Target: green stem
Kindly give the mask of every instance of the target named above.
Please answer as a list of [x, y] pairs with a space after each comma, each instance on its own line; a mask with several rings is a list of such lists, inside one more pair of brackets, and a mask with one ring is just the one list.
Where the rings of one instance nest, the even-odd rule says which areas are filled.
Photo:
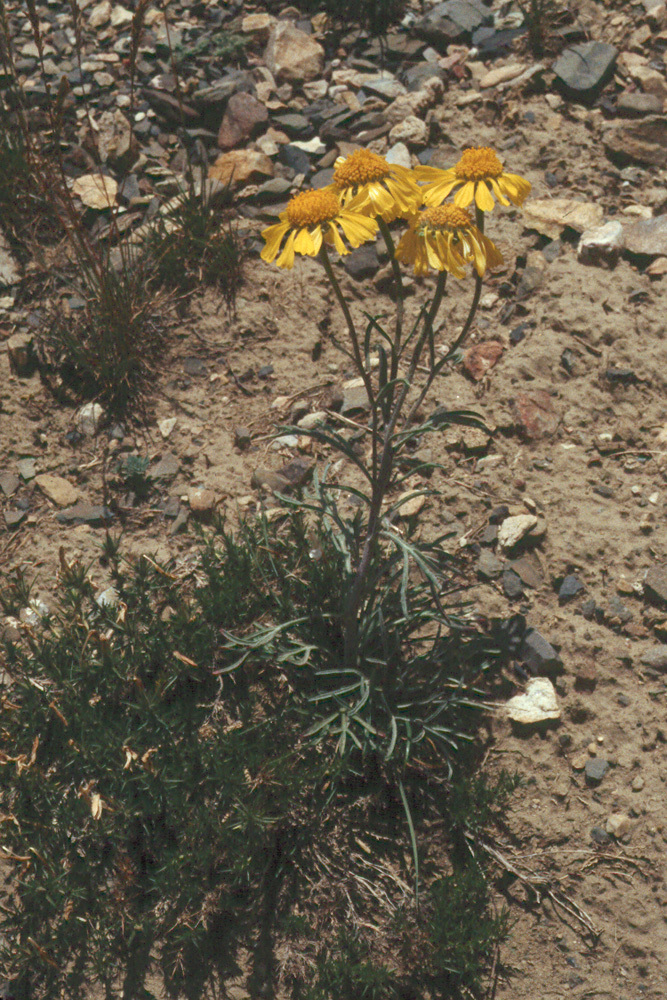
[[[396, 296], [396, 315], [395, 342], [392, 360], [396, 357], [396, 367], [397, 369], [402, 336], [404, 301], [405, 297], [400, 267], [395, 255], [395, 247], [389, 226], [379, 215], [376, 220], [386, 245], [393, 273]], [[392, 379], [396, 377], [396, 372], [392, 373]]]
[[333, 269], [326, 244], [322, 242], [319, 257], [342, 310], [348, 329], [352, 344], [354, 361], [365, 386], [369, 401], [372, 417], [372, 481], [376, 479], [378, 461], [377, 446], [378, 415], [376, 398], [373, 392], [371, 376], [366, 369], [353, 319], [348, 305], [345, 299]]

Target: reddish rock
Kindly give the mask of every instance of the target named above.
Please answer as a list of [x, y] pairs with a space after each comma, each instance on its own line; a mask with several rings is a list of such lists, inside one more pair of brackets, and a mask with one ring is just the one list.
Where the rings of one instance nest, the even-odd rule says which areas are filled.
[[537, 390], [531, 393], [522, 393], [517, 396], [514, 403], [514, 414], [518, 430], [522, 437], [528, 440], [535, 441], [552, 436], [556, 431], [560, 422], [560, 416], [549, 393], [544, 390]]
[[265, 106], [249, 93], [239, 92], [230, 97], [219, 131], [217, 141], [218, 147], [224, 150], [232, 149], [253, 137], [268, 120], [268, 113]]
[[488, 341], [472, 346], [466, 353], [463, 362], [463, 366], [468, 375], [475, 381], [481, 380], [484, 376], [497, 362], [503, 353], [504, 347], [499, 341]]

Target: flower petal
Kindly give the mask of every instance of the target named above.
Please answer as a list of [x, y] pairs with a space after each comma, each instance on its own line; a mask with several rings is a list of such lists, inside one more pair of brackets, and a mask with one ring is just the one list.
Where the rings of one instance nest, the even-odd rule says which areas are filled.
[[342, 240], [342, 239], [338, 230], [336, 222], [330, 222], [328, 231], [325, 237], [326, 242], [333, 245], [339, 254], [344, 255], [349, 252]]
[[478, 182], [475, 195], [475, 202], [478, 208], [483, 211], [492, 211], [495, 204], [493, 198], [485, 181]]
[[288, 237], [282, 252], [276, 261], [276, 266], [286, 269], [290, 269], [293, 267], [295, 254], [294, 245], [296, 235], [296, 231], [292, 230]]
[[301, 228], [295, 232], [294, 247], [295, 254], [296, 253], [313, 256], [313, 239], [311, 234], [307, 228]]
[[467, 181], [456, 193], [454, 199], [454, 204], [458, 207], [467, 207], [474, 201], [475, 195], [475, 181]]
[[513, 197], [509, 190], [508, 186], [503, 183], [504, 179], [501, 177], [497, 179], [492, 177], [491, 182], [492, 186], [498, 200], [503, 206], [508, 207], [510, 203], [505, 196], [507, 193], [513, 202]]
[[290, 228], [288, 222], [281, 222], [269, 227], [261, 233], [266, 243], [260, 254], [261, 259], [270, 264], [279, 252], [281, 242], [284, 236]]

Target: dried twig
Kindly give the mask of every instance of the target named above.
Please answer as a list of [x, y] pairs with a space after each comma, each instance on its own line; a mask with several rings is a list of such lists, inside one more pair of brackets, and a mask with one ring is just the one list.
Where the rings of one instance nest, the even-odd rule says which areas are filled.
[[601, 935], [601, 931], [596, 928], [591, 917], [573, 900], [559, 888], [554, 886], [554, 879], [532, 872], [521, 871], [516, 865], [489, 843], [466, 835], [472, 846], [476, 846], [482, 849], [504, 869], [512, 874], [534, 894], [538, 902], [547, 897], [552, 903], [557, 913], [562, 910], [578, 923], [582, 925], [586, 932], [597, 940]]

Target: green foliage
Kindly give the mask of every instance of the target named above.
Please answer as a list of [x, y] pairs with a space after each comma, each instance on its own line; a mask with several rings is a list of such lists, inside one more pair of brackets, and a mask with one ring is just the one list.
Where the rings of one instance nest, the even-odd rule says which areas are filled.
[[[462, 607], [445, 608], [440, 595], [457, 575], [442, 544], [447, 535], [428, 543], [415, 541], [409, 528], [399, 531], [387, 523], [380, 536], [381, 544], [373, 551], [368, 571], [369, 587], [360, 615], [359, 667], [349, 669], [341, 663], [342, 609], [360, 559], [364, 537], [362, 513], [347, 521], [341, 516], [332, 487], [315, 479], [313, 490], [303, 500], [294, 502], [296, 511], [284, 536], [272, 539], [269, 572], [275, 582], [270, 623], [246, 630], [225, 631], [223, 653], [231, 660], [225, 670], [232, 672], [256, 663], [289, 662], [309, 667], [299, 671], [295, 679], [313, 717], [307, 733], [316, 739], [336, 739], [337, 752], [355, 769], [363, 758], [377, 759], [400, 776], [416, 756], [421, 764], [447, 765], [461, 746], [472, 739], [482, 700], [480, 687], [499, 650], [473, 626]], [[309, 509], [319, 525], [313, 542], [302, 514]], [[298, 553], [300, 572], [295, 575], [291, 567]]]
[[[375, 734], [351, 721], [358, 736], [343, 747], [340, 724], [321, 725], [321, 697], [352, 720], [356, 694], [331, 690], [330, 668], [341, 638], [340, 612], [350, 570], [339, 533], [296, 512], [283, 524], [247, 523], [235, 536], [221, 528], [203, 549], [195, 577], [183, 580], [144, 561], [125, 566], [110, 549], [118, 605], [99, 607], [83, 566], [61, 564], [62, 603], [41, 631], [26, 629], [20, 641], [6, 644], [5, 668], [13, 680], [1, 717], [0, 806], [5, 814], [4, 842], [15, 861], [15, 893], [2, 912], [2, 973], [37, 998], [82, 997], [93, 981], [101, 985], [110, 999], [144, 997], [147, 973], [159, 974], [169, 996], [199, 1000], [208, 984], [238, 975], [241, 955], [251, 953], [254, 981], [261, 986], [267, 975], [257, 950], [263, 938], [303, 932], [291, 901], [307, 907], [315, 858], [352, 834], [356, 822], [368, 837], [384, 813], [390, 834], [374, 861], [402, 857], [398, 779], [404, 787], [417, 839], [423, 835], [423, 819], [447, 807], [448, 785], [423, 763], [442, 759], [442, 748], [418, 737], [426, 717], [415, 701], [402, 710], [411, 719], [390, 754], [380, 728], [399, 704], [375, 674], [366, 703]], [[317, 978], [293, 978], [294, 997], [303, 996], [309, 982], [317, 996], [393, 997], [401, 975], [388, 971], [373, 942], [346, 940], [328, 946], [318, 938]], [[387, 611], [367, 633], [367, 647], [409, 673], [403, 687], [430, 691], [428, 674], [445, 677], [404, 622], [397, 574], [391, 569], [381, 585]], [[471, 983], [474, 957], [449, 930], [434, 940], [438, 976], [460, 968]], [[470, 637], [463, 631], [458, 644], [426, 646], [448, 657], [446, 676], [462, 675]], [[16, 581], [2, 606], [15, 610], [29, 592]], [[398, 644], [403, 634], [409, 653], [399, 657]], [[422, 995], [428, 980], [418, 979], [415, 996]], [[336, 934], [345, 926], [343, 913], [333, 925]], [[465, 821], [462, 804], [452, 825]], [[480, 889], [473, 903], [488, 905]], [[428, 878], [422, 889], [428, 914]], [[341, 831], [329, 845], [327, 831]]]
[[397, 1000], [400, 996], [396, 983], [396, 976], [383, 964], [379, 964], [373, 961], [368, 944], [348, 930], [340, 935], [333, 948], [323, 951], [318, 955], [316, 979], [301, 995], [300, 1000], [337, 1000], [344, 997], [359, 1000]]
[[443, 997], [460, 996], [462, 990], [477, 994], [483, 984], [483, 973], [496, 946], [506, 935], [509, 928], [509, 916], [506, 910], [496, 915], [490, 912], [489, 890], [486, 877], [474, 860], [434, 883], [430, 888], [428, 929], [433, 949], [432, 959], [434, 982]]
[[119, 470], [124, 484], [135, 496], [138, 501], [146, 500], [151, 491], [151, 480], [146, 474], [150, 461], [150, 457], [131, 454], [122, 458], [119, 464]]
[[204, 58], [213, 60], [224, 65], [231, 62], [237, 62], [244, 54], [250, 40], [248, 36], [243, 36], [227, 30], [221, 30], [214, 32], [208, 32], [191, 44], [175, 46], [173, 51], [175, 63], [179, 65], [198, 58]]
[[229, 309], [233, 310], [243, 271], [243, 249], [237, 233], [230, 222], [225, 220], [224, 210], [231, 200], [229, 186], [212, 195], [210, 184], [207, 180], [196, 181], [191, 163], [187, 173], [187, 188], [169, 213], [157, 216], [146, 242], [146, 250], [155, 267], [158, 282], [170, 288], [188, 293], [203, 285], [213, 286], [221, 293]]
[[50, 244], [63, 237], [62, 226], [54, 205], [47, 200], [38, 182], [39, 173], [32, 162], [21, 130], [14, 116], [0, 103], [0, 214], [5, 234], [11, 238], [14, 249], [26, 258], [35, 241]]
[[151, 384], [163, 339], [166, 296], [156, 293], [153, 270], [148, 262], [126, 247], [115, 264], [107, 257], [78, 245], [78, 268], [77, 289], [85, 307], [70, 314], [57, 307], [52, 314], [50, 327], [42, 339], [43, 369], [48, 381], [56, 374], [59, 382], [52, 387], [60, 394], [68, 394], [78, 398], [96, 399], [113, 415], [122, 416], [141, 404]]

